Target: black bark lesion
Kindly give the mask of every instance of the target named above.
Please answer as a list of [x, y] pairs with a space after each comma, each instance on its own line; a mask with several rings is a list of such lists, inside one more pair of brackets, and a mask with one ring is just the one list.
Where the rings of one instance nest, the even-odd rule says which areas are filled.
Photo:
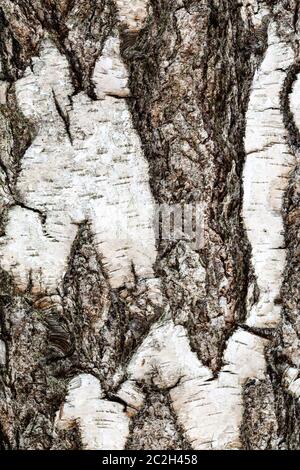
[[290, 108], [290, 96], [292, 92], [295, 83], [297, 79], [300, 72], [300, 56], [296, 59], [295, 63], [291, 65], [287, 71], [285, 80], [281, 91], [280, 100], [280, 109], [283, 117], [283, 121], [288, 134], [287, 139], [288, 143], [292, 149], [296, 156], [300, 155], [300, 130], [297, 126], [295, 122], [293, 114]]
[[14, 84], [8, 82], [8, 86], [6, 94], [6, 103], [1, 105], [0, 106], [0, 117], [5, 123], [5, 130], [2, 131], [1, 138], [3, 143], [7, 142], [7, 151], [4, 145], [0, 158], [0, 166], [6, 177], [6, 185], [7, 189], [11, 194], [13, 199], [17, 199], [16, 191], [15, 191], [17, 179], [21, 169], [22, 157], [30, 145], [35, 135], [35, 131], [34, 127], [25, 117], [19, 109], [16, 98]]
[[60, 105], [55, 93], [55, 92], [52, 88], [52, 94], [55, 106], [58, 114], [63, 124], [70, 143], [72, 146], [73, 144], [73, 138], [71, 134], [70, 127], [70, 121], [68, 113], [64, 111]]

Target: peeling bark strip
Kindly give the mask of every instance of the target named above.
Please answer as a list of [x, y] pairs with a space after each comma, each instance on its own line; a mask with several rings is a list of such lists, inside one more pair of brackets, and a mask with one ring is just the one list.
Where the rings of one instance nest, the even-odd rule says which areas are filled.
[[[132, 279], [131, 266], [133, 262], [137, 276], [144, 278], [153, 278], [152, 266], [155, 260], [155, 239], [152, 225], [153, 213], [151, 197], [148, 185], [147, 165], [143, 158], [138, 138], [132, 126], [130, 116], [123, 98], [129, 95], [126, 71], [119, 54], [119, 39], [111, 37], [106, 42], [101, 56], [96, 63], [93, 78], [98, 101], [93, 101], [83, 93], [72, 96], [74, 91], [70, 80], [67, 62], [50, 41], [44, 42], [38, 59], [32, 59], [32, 69], [26, 69], [24, 77], [16, 82], [16, 94], [19, 107], [27, 118], [36, 121], [37, 135], [24, 156], [16, 187], [16, 191], [24, 204], [33, 211], [20, 207], [13, 208], [9, 213], [1, 255], [3, 268], [11, 271], [20, 290], [26, 290], [30, 279], [33, 290], [38, 291], [42, 288], [54, 293], [67, 269], [67, 259], [77, 231], [77, 226], [85, 220], [91, 220], [99, 252], [102, 257], [113, 287], [118, 287]], [[122, 232], [122, 218], [131, 219], [126, 228], [128, 232]], [[18, 220], [18, 236], [14, 229], [14, 220]], [[45, 216], [44, 223], [38, 214]], [[67, 116], [68, 127], [63, 117]]]
[[0, 0], [0, 415], [0, 449], [300, 449], [300, 376], [299, 277], [298, 260], [300, 84], [298, 69], [299, 2], [295, 0], [262, 1], [180, 0]]
[[69, 384], [66, 402], [58, 414], [57, 427], [66, 428], [71, 427], [77, 421], [83, 446], [83, 448], [92, 450], [103, 449], [117, 450], [124, 448], [129, 430], [129, 419], [123, 411], [123, 406], [119, 403], [115, 403], [102, 399], [101, 384], [94, 376], [86, 374], [81, 374], [72, 380]]
[[[245, 149], [247, 156], [244, 171], [244, 190], [243, 213], [245, 225], [252, 248], [252, 257], [259, 293], [259, 301], [251, 306], [247, 321], [248, 325], [262, 328], [275, 327], [281, 321], [281, 306], [278, 305], [284, 267], [286, 259], [284, 245], [284, 230], [282, 216], [283, 197], [288, 184], [289, 175], [295, 166], [295, 157], [286, 142], [287, 132], [284, 125], [280, 102], [280, 96], [288, 70], [295, 60], [293, 51], [290, 45], [278, 37], [275, 24], [271, 23], [268, 32], [268, 48], [263, 62], [255, 76], [250, 97], [246, 126]], [[300, 105], [300, 95], [295, 87], [291, 99], [291, 107], [295, 113], [299, 113]]]
[[128, 369], [129, 379], [139, 382], [153, 380], [156, 386], [163, 389], [170, 389], [170, 397], [180, 424], [192, 448], [197, 449], [236, 449], [241, 447], [239, 431], [242, 420], [243, 407], [242, 400], [242, 388], [249, 377], [260, 379], [264, 378], [265, 370], [264, 347], [267, 341], [243, 330], [238, 330], [231, 336], [224, 353], [224, 365], [219, 374], [218, 378], [214, 379], [211, 370], [203, 366], [191, 349], [184, 328], [167, 321], [163, 324], [156, 326], [133, 358]]

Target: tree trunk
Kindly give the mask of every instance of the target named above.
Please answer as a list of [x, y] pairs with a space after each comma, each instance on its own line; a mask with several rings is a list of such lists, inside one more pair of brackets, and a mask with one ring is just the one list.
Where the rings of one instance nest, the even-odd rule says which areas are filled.
[[300, 133], [299, 0], [211, 0], [0, 0], [0, 197], [1, 334], [0, 445], [4, 449], [300, 449], [299, 263]]

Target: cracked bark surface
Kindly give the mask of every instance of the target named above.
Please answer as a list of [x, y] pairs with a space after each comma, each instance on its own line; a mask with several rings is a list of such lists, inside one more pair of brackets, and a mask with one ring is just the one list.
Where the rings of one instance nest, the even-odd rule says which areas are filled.
[[[0, 447], [4, 449], [299, 449], [300, 344], [299, 303], [299, 164], [300, 126], [299, 43], [300, 25], [298, 1], [148, 0], [0, 0], [0, 335]], [[197, 248], [184, 233], [174, 240], [155, 239], [155, 231], [151, 221], [155, 204], [199, 205], [203, 213], [203, 246]], [[124, 230], [122, 219], [128, 216], [131, 221]]]

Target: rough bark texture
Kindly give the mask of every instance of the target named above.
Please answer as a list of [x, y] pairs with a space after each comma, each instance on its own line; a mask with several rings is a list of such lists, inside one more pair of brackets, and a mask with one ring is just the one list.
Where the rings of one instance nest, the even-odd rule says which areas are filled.
[[[300, 5], [298, 0], [259, 1], [253, 0], [0, 0], [0, 352], [1, 381], [0, 396], [0, 447], [8, 449], [300, 449], [300, 332], [299, 313], [300, 92], [299, 63]], [[201, 247], [184, 232], [170, 239], [155, 236], [153, 217], [155, 204], [201, 207], [203, 222]], [[121, 223], [126, 216], [130, 222], [124, 230]]]

